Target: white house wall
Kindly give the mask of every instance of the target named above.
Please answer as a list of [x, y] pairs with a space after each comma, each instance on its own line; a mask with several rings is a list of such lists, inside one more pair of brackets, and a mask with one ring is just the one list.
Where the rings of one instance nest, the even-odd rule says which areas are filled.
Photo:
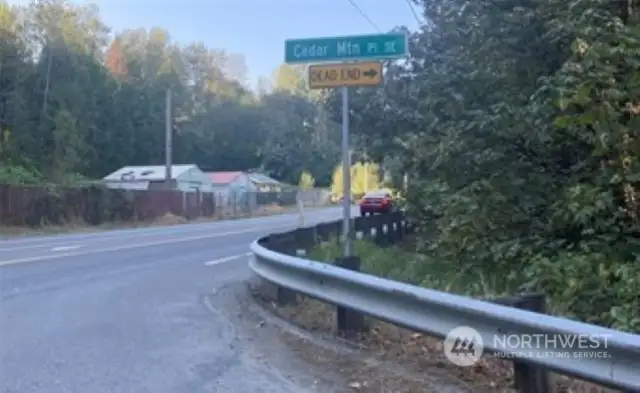
[[229, 183], [224, 185], [213, 185], [212, 190], [216, 195], [216, 199], [218, 204], [231, 207], [235, 205], [237, 207], [247, 207], [255, 205], [255, 188], [246, 175], [247, 174], [242, 174]]
[[104, 183], [107, 188], [111, 189], [134, 190], [147, 190], [149, 186], [149, 181], [105, 181]]
[[190, 192], [194, 192], [198, 190], [201, 192], [213, 192], [213, 186], [210, 180], [199, 168], [195, 167], [181, 174], [177, 178], [177, 186], [180, 191]]
[[246, 174], [242, 174], [237, 177], [231, 182], [229, 184], [229, 188], [232, 190], [242, 192], [251, 192], [255, 191], [255, 187]]

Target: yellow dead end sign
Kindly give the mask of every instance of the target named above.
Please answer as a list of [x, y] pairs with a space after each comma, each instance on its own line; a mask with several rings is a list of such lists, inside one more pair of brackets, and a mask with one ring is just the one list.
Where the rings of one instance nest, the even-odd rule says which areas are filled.
[[309, 65], [308, 70], [308, 80], [309, 88], [314, 89], [321, 89], [343, 87], [366, 87], [377, 86], [382, 83], [382, 66], [381, 62], [360, 62], [356, 63], [346, 63]]

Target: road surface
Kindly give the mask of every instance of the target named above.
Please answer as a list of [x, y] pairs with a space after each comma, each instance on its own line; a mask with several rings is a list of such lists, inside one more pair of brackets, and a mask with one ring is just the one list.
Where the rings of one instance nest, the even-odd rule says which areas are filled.
[[[237, 290], [251, 274], [247, 266], [249, 244], [259, 236], [293, 228], [299, 223], [296, 213], [277, 216], [199, 224], [41, 237], [26, 237], [0, 241], [0, 393], [54, 393], [151, 392], [155, 393], [242, 392], [302, 393], [311, 390], [304, 369], [297, 370], [293, 358], [285, 376], [273, 362], [280, 347], [275, 340], [263, 339], [262, 347], [252, 343], [252, 331], [238, 325], [244, 308], [237, 296]], [[307, 224], [336, 219], [340, 214], [339, 207], [306, 212]]]

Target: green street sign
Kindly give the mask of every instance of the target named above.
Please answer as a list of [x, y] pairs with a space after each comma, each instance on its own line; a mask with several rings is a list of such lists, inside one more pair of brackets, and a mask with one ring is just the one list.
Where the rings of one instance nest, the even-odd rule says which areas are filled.
[[304, 39], [285, 40], [285, 63], [289, 64], [363, 60], [388, 59], [404, 57], [408, 52], [408, 37], [404, 32], [384, 34]]

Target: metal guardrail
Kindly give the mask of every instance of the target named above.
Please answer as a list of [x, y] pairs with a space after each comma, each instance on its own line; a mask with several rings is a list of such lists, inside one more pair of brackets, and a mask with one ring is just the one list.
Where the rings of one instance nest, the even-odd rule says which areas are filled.
[[[341, 227], [338, 221], [258, 239], [251, 247], [254, 256], [249, 266], [264, 282], [275, 289], [274, 299], [280, 302], [294, 302], [297, 293], [352, 310], [432, 336], [443, 338], [453, 329], [461, 325], [471, 326], [479, 332], [487, 350], [500, 353], [514, 361], [516, 368], [516, 383], [521, 392], [547, 392], [548, 382], [539, 382], [548, 370], [630, 392], [640, 392], [640, 336], [579, 322], [415, 286], [365, 274], [340, 267], [294, 256], [299, 249], [309, 250], [320, 241], [326, 241], [340, 234]], [[597, 335], [608, 338], [606, 350], [610, 357], [588, 357], [584, 349], [573, 347], [553, 348], [532, 348], [525, 346], [505, 348], [496, 346], [493, 339], [496, 334], [520, 335], [575, 336]], [[396, 215], [355, 218], [355, 230], [373, 238], [382, 245], [402, 238], [412, 228], [401, 215]], [[518, 383], [518, 365], [529, 369]], [[526, 351], [530, 356], [518, 358], [520, 351]], [[568, 350], [572, 355], [568, 359], [565, 355]]]

